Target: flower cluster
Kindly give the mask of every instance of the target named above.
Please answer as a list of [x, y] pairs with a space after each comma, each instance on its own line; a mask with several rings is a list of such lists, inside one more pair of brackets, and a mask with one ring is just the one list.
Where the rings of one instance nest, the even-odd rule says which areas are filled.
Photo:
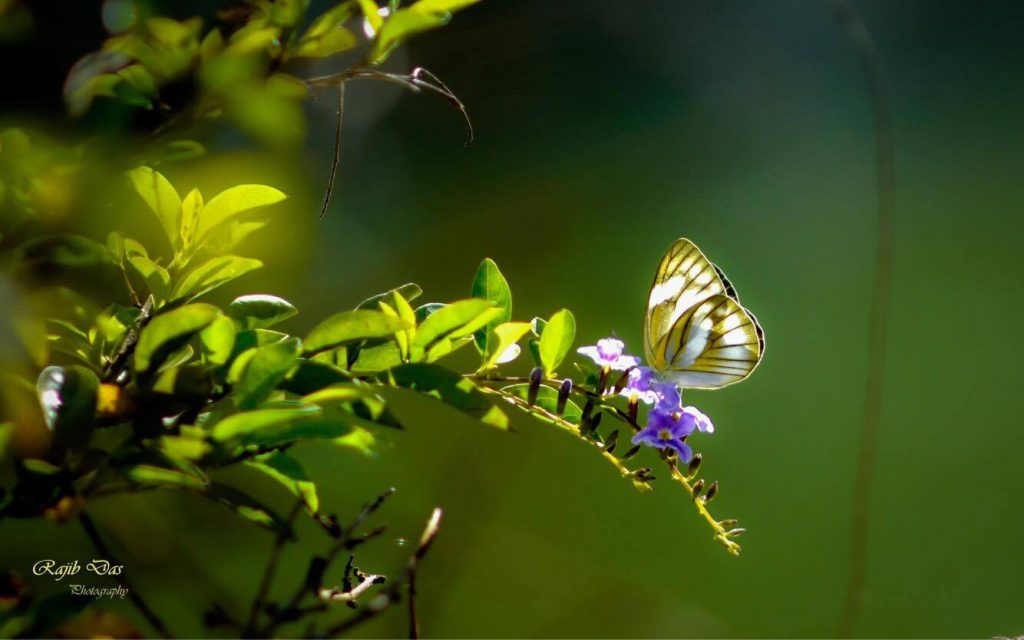
[[662, 450], [669, 449], [674, 450], [682, 462], [690, 461], [692, 451], [685, 441], [695, 430], [711, 434], [715, 429], [709, 418], [695, 407], [682, 405], [680, 390], [674, 382], [662, 378], [656, 370], [639, 364], [640, 358], [624, 354], [624, 344], [620, 339], [606, 338], [598, 341], [597, 345], [578, 348], [578, 353], [589, 357], [602, 368], [602, 378], [611, 370], [624, 371], [626, 376], [625, 384], [619, 392], [633, 401], [653, 405], [648, 414], [647, 425], [636, 433], [632, 439], [633, 444], [641, 444]]

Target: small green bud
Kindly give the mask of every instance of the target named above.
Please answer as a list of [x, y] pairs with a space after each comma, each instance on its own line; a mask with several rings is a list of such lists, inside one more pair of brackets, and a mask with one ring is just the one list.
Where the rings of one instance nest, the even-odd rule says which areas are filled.
[[741, 535], [746, 532], [746, 528], [733, 528], [724, 534], [728, 537], [737, 537]]
[[719, 526], [725, 529], [729, 529], [733, 527], [738, 523], [738, 519], [729, 518], [731, 519], [725, 519], [718, 522]]

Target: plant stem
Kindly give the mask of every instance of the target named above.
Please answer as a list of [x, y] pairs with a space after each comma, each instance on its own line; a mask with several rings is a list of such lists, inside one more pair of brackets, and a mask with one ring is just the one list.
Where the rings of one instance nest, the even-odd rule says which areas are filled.
[[866, 565], [866, 556], [870, 501], [884, 386], [887, 318], [890, 299], [893, 252], [893, 222], [895, 206], [895, 152], [892, 128], [887, 77], [879, 50], [858, 13], [847, 0], [827, 0], [828, 8], [853, 46], [860, 60], [871, 102], [876, 149], [878, 216], [878, 242], [875, 275], [870, 312], [867, 373], [863, 422], [854, 491], [850, 546], [849, 573], [844, 607], [838, 631], [839, 637], [850, 637], [862, 607]]
[[741, 549], [740, 545], [738, 544], [729, 537], [728, 532], [711, 514], [707, 509], [705, 499], [694, 495], [694, 490], [687, 477], [680, 471], [675, 463], [670, 462], [668, 465], [672, 478], [681, 484], [689, 494], [698, 512], [707, 522], [715, 532], [715, 539], [722, 544], [730, 554], [738, 556]]
[[[173, 638], [163, 622], [129, 583], [125, 575], [117, 575], [117, 580], [120, 585], [127, 590], [128, 596], [140, 613], [159, 635], [164, 638]], [[120, 564], [110, 550], [100, 535], [92, 518], [83, 510], [79, 515], [79, 522], [92, 543], [97, 552], [112, 564]]]
[[243, 637], [252, 637], [259, 614], [263, 606], [285, 543], [288, 538], [289, 531], [303, 505], [303, 501], [299, 499], [288, 514], [286, 521], [288, 526], [282, 527], [275, 538], [271, 553], [256, 595], [251, 604], [248, 618], [242, 633]]

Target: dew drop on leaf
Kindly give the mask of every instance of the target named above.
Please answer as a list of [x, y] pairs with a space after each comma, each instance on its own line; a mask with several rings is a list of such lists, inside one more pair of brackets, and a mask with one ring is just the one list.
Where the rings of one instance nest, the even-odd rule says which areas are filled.
[[38, 377], [36, 388], [38, 396], [44, 415], [45, 422], [51, 431], [55, 428], [58, 413], [63, 403], [61, 391], [66, 378], [64, 368], [57, 366], [50, 366], [43, 370]]

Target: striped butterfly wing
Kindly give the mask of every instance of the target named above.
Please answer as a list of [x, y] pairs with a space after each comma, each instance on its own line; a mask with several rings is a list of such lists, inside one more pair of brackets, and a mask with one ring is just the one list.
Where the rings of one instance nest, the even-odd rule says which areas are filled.
[[664, 357], [667, 363], [663, 373], [684, 388], [719, 388], [743, 380], [754, 370], [761, 360], [764, 350], [763, 332], [755, 317], [732, 297], [720, 293], [701, 301], [684, 312], [676, 321], [663, 342]]
[[647, 362], [653, 367], [660, 370], [666, 369], [669, 363], [665, 356], [665, 341], [680, 317], [699, 302], [715, 295], [734, 295], [735, 291], [718, 268], [708, 260], [695, 244], [682, 237], [670, 247], [659, 264], [650, 292], [644, 324], [644, 345]]

